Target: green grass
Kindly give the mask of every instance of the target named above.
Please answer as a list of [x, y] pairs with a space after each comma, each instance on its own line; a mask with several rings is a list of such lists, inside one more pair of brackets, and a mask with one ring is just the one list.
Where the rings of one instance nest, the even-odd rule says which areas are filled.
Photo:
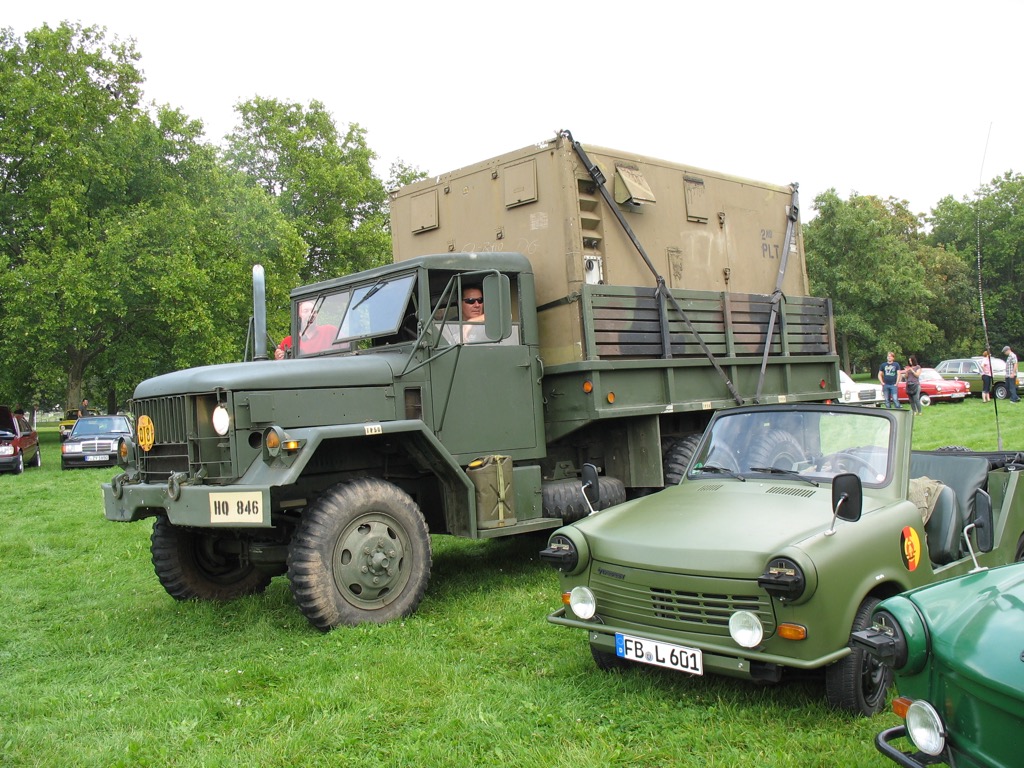
[[[0, 602], [0, 766], [270, 766], [463, 765], [504, 766], [885, 766], [872, 744], [875, 732], [897, 722], [892, 713], [859, 720], [826, 709], [818, 675], [767, 687], [713, 676], [693, 678], [645, 667], [605, 674], [592, 664], [584, 635], [547, 624], [544, 616], [559, 605], [555, 574], [537, 561], [543, 536], [484, 542], [434, 537], [435, 563], [428, 593], [416, 615], [391, 625], [342, 628], [324, 635], [311, 628], [293, 604], [285, 578], [276, 578], [264, 595], [227, 604], [177, 603], [163, 592], [149, 563], [149, 523], [115, 524], [104, 520], [99, 486], [114, 470], [60, 471], [57, 434], [52, 426], [43, 431], [44, 468], [0, 477]], [[995, 447], [990, 407], [973, 400], [963, 405], [931, 405], [917, 421], [917, 448], [956, 444], [989, 450]], [[1023, 406], [1001, 405], [1004, 444], [1024, 447]]]

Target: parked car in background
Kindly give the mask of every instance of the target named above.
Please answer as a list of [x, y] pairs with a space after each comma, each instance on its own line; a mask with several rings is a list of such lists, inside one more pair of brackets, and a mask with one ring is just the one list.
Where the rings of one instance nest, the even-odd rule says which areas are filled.
[[[1020, 736], [1024, 733], [1024, 648], [1021, 629], [1024, 625], [1024, 563], [1020, 562], [926, 586], [885, 600], [875, 608], [872, 628], [853, 633], [853, 643], [893, 669], [899, 696], [892, 701], [892, 708], [906, 723], [881, 732], [874, 741], [880, 751], [901, 766], [926, 766], [939, 762], [954, 766], [1021, 766]], [[906, 753], [892, 742], [908, 737], [916, 752]]]
[[[59, 422], [58, 427], [60, 439], [62, 441], [66, 440], [73, 428], [78, 418], [79, 408], [72, 408], [64, 411], [63, 419]], [[99, 415], [99, 411], [95, 409], [89, 409], [88, 412], [91, 415]]]
[[[981, 366], [983, 358], [979, 357], [944, 360], [936, 366], [935, 370], [948, 380], [959, 380], [969, 384], [971, 388], [971, 394], [980, 396], [982, 391], [982, 370]], [[1004, 399], [1009, 395], [1005, 384], [1006, 370], [1005, 360], [997, 358], [992, 358], [993, 381], [992, 392], [993, 396], [1000, 400]], [[1017, 388], [1024, 388], [1024, 375], [1017, 375]]]
[[842, 394], [842, 402], [852, 404], [871, 404], [883, 402], [882, 386], [877, 384], [855, 382], [846, 372], [840, 370], [840, 386]]
[[61, 468], [66, 469], [78, 467], [116, 466], [119, 443], [122, 438], [132, 438], [134, 433], [130, 420], [124, 415], [90, 416], [77, 419], [70, 434], [61, 446]]
[[[944, 379], [942, 375], [932, 368], [922, 368], [920, 377], [921, 393], [921, 404], [926, 406], [935, 401], [942, 400], [953, 402], [962, 402], [971, 392], [971, 388], [968, 382]], [[899, 381], [898, 386], [898, 398], [900, 402], [909, 402], [904, 381]]]
[[0, 406], [0, 470], [20, 474], [26, 465], [37, 467], [41, 466], [41, 456], [38, 435], [23, 414], [16, 413], [6, 406]]

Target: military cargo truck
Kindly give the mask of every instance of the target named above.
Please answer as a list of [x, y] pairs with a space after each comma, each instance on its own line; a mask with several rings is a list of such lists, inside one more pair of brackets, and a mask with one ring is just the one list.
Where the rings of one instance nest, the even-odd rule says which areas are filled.
[[426, 588], [431, 561], [430, 533], [489, 539], [556, 528], [586, 513], [578, 478], [584, 463], [601, 467], [605, 507], [676, 481], [713, 411], [749, 402], [817, 401], [839, 396], [838, 366], [829, 300], [808, 296], [795, 186], [774, 186], [619, 152], [583, 147], [565, 132], [548, 141], [402, 189], [391, 200], [395, 263], [292, 290], [292, 358], [267, 360], [260, 277], [257, 273], [254, 361], [174, 372], [140, 383], [133, 396], [138, 438], [124, 446], [126, 471], [104, 486], [105, 516], [119, 522], [155, 517], [151, 548], [156, 572], [167, 591], [177, 599], [227, 599], [264, 590], [273, 575], [287, 572], [296, 602], [317, 628], [397, 618], [415, 610]]

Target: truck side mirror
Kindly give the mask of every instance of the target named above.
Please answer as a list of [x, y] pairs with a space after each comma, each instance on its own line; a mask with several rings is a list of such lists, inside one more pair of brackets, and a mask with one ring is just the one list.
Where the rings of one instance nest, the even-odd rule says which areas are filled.
[[863, 503], [863, 495], [862, 484], [859, 476], [852, 473], [845, 473], [834, 476], [832, 483], [832, 508], [833, 514], [832, 527], [824, 534], [829, 537], [835, 533], [835, 522], [837, 518], [852, 522], [857, 522], [861, 518]]
[[512, 330], [510, 281], [508, 276], [494, 271], [483, 278], [482, 289], [484, 301], [484, 331], [486, 338], [490, 341], [498, 341], [510, 337]]
[[585, 463], [582, 469], [582, 491], [590, 509], [590, 513], [593, 514], [599, 506], [600, 500], [600, 491], [597, 466], [589, 463]]

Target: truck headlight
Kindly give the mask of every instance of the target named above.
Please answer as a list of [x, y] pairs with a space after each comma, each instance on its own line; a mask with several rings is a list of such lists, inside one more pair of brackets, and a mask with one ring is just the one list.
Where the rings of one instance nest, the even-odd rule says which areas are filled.
[[737, 611], [729, 618], [729, 633], [733, 640], [743, 648], [754, 648], [760, 644], [764, 634], [761, 622], [757, 615], [749, 611]]
[[217, 434], [221, 436], [226, 435], [230, 427], [230, 415], [226, 407], [222, 404], [218, 404], [214, 410], [212, 416], [212, 424]]
[[907, 733], [917, 748], [924, 753], [935, 756], [941, 754], [945, 747], [945, 729], [940, 716], [933, 706], [925, 701], [918, 700], [911, 703], [906, 714]]
[[582, 586], [577, 586], [572, 589], [570, 593], [569, 604], [571, 609], [576, 616], [582, 619], [587, 620], [591, 619], [596, 613], [596, 598], [593, 592], [588, 587]]

